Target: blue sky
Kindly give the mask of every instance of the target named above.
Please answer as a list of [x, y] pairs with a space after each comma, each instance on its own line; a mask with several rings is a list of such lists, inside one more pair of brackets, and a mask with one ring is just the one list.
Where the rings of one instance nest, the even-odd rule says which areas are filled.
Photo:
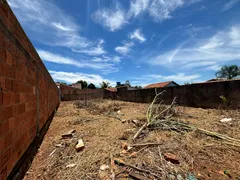
[[235, 64], [240, 65], [240, 0], [74, 0], [69, 1], [63, 0], [7, 0], [26, 33], [35, 47], [54, 80], [73, 83], [80, 79], [98, 85], [102, 81], [108, 81], [114, 86], [116, 81], [124, 82], [128, 79], [132, 85], [144, 86], [151, 83], [173, 80], [178, 83], [204, 81], [215, 77], [215, 73], [223, 65]]

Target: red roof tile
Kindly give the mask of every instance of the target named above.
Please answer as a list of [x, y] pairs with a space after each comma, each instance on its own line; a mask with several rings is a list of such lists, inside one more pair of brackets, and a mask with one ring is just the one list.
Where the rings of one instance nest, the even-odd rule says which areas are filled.
[[107, 88], [105, 89], [112, 92], [116, 92], [118, 90], [115, 88]]
[[158, 83], [150, 84], [144, 87], [144, 89], [153, 88], [162, 88], [173, 82], [174, 81], [170, 81], [166, 82], [162, 82]]

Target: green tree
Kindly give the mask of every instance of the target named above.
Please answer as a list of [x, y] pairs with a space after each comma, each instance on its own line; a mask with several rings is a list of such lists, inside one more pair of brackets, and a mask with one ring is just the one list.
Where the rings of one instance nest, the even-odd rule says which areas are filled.
[[110, 87], [110, 83], [106, 81], [107, 82], [103, 81], [101, 82], [103, 83], [100, 83], [101, 88], [104, 89]]
[[240, 68], [236, 65], [231, 65], [229, 66], [224, 66], [215, 74], [217, 78], [223, 78], [232, 79], [240, 75]]
[[81, 80], [76, 82], [82, 84], [82, 89], [84, 89], [88, 88], [88, 83], [85, 81]]
[[135, 86], [136, 88], [141, 89], [142, 89], [142, 86]]
[[96, 86], [92, 83], [91, 82], [88, 86], [88, 89], [96, 89]]
[[67, 83], [63, 82], [56, 82], [64, 85], [67, 85]]
[[128, 80], [126, 80], [125, 85], [129, 87], [131, 87], [130, 81]]

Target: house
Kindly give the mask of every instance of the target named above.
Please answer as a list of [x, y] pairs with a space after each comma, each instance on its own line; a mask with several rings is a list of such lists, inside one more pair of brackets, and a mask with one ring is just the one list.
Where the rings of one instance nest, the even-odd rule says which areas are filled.
[[167, 81], [169, 82], [162, 82], [151, 84], [148, 85], [143, 88], [145, 89], [153, 88], [157, 88], [170, 87], [179, 86], [176, 82], [172, 81]]
[[82, 84], [80, 83], [75, 83], [71, 85], [71, 86], [75, 88], [82, 89]]
[[222, 81], [226, 81], [228, 79], [222, 78], [215, 78], [217, 79], [212, 79], [205, 81], [208, 82], [213, 82]]
[[104, 88], [107, 90], [111, 92], [117, 92], [117, 88], [113, 88], [111, 87], [109, 88]]

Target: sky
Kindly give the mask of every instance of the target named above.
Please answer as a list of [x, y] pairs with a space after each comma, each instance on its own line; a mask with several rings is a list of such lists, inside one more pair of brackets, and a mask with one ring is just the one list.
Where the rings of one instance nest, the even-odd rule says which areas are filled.
[[215, 78], [215, 72], [225, 65], [240, 64], [240, 0], [68, 0], [8, 0], [9, 4], [54, 80], [69, 83], [74, 83], [81, 79], [98, 86], [103, 81], [108, 81], [113, 87], [118, 82], [130, 81], [131, 85], [145, 86], [147, 84], [172, 80], [180, 84], [200, 82]]

